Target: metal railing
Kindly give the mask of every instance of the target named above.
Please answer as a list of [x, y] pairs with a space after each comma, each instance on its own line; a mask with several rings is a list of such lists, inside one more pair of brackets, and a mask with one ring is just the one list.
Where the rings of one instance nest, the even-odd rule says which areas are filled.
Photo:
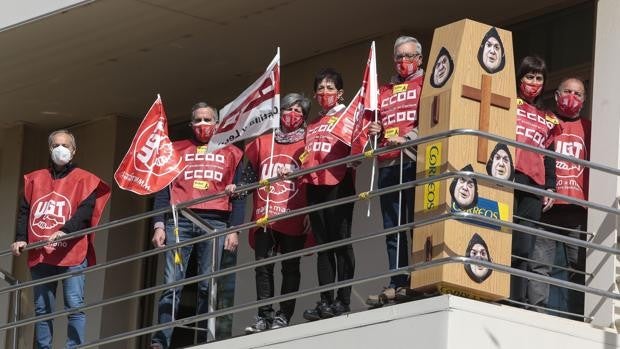
[[[204, 281], [284, 260], [388, 235], [393, 233], [450, 219], [469, 224], [475, 222], [495, 225], [585, 248], [597, 250], [614, 255], [620, 255], [619, 249], [514, 223], [471, 214], [466, 212], [449, 212], [438, 214], [431, 218], [404, 224], [372, 234], [349, 238], [255, 261], [245, 263], [209, 274], [191, 277], [174, 282], [151, 287], [119, 296], [95, 302], [74, 309], [57, 311], [47, 315], [18, 320], [18, 311], [14, 321], [0, 327], [0, 331], [14, 330], [39, 321], [56, 318], [77, 311], [84, 311], [156, 293], [170, 288]], [[393, 275], [406, 273], [448, 263], [462, 263], [479, 265], [521, 277], [612, 299], [620, 299], [620, 295], [610, 291], [593, 288], [485, 261], [459, 256], [445, 258], [415, 264], [389, 272], [340, 282], [232, 307], [127, 332], [87, 343], [81, 347], [87, 348], [140, 336], [166, 328], [178, 326], [258, 307], [263, 305], [313, 294], [336, 288], [363, 283]], [[433, 182], [461, 177], [470, 177], [492, 184], [562, 200], [616, 215], [620, 215], [620, 210], [602, 205], [478, 173], [467, 171], [447, 171], [436, 175], [384, 188], [378, 189], [291, 211], [268, 218], [272, 222], [347, 203], [363, 200]], [[282, 180], [296, 178], [312, 172], [344, 164], [353, 163], [385, 153], [455, 136], [470, 136], [481, 137], [568, 161], [616, 176], [620, 175], [620, 170], [520, 143], [513, 140], [476, 130], [458, 129], [416, 139], [405, 143], [339, 159], [308, 169], [297, 171], [284, 178], [276, 177], [250, 184], [239, 186], [235, 192], [251, 191]], [[76, 271], [32, 281], [8, 283], [11, 285], [0, 290], [0, 294], [14, 292], [18, 294], [23, 289], [41, 284], [112, 267], [199, 242], [218, 238], [233, 232], [259, 226], [265, 222], [252, 221], [224, 229], [218, 229], [212, 234], [201, 236], [161, 248], [141, 252]], [[57, 241], [67, 240], [142, 220], [171, 211], [171, 206], [124, 218], [79, 231]], [[224, 197], [224, 192], [184, 202], [176, 205], [183, 215], [196, 225], [206, 228], [205, 223], [188, 208], [199, 203]], [[45, 246], [46, 241], [28, 245], [24, 251]], [[554, 311], [558, 313], [581, 317], [590, 320], [586, 315]], [[10, 250], [0, 251], [0, 257], [11, 254]], [[19, 298], [16, 298], [14, 309], [18, 309]]]
[[[20, 304], [21, 290], [14, 290], [13, 315], [13, 322], [15, 323], [19, 320]], [[20, 282], [15, 277], [0, 267], [0, 279], [3, 280], [10, 285], [16, 285]], [[17, 341], [19, 332], [19, 328], [16, 326], [12, 328], [12, 348], [15, 349], [17, 348]]]

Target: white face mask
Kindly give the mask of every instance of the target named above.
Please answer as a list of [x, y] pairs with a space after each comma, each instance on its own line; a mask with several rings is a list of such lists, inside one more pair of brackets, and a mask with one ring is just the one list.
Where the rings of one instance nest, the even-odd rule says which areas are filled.
[[70, 162], [72, 158], [72, 154], [71, 150], [61, 145], [58, 146], [52, 150], [51, 155], [52, 160], [55, 164], [59, 166], [63, 166]]

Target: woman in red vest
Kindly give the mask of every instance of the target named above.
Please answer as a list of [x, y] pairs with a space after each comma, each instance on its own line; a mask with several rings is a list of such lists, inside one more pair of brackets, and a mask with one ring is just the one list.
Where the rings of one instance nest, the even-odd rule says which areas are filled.
[[[547, 73], [546, 64], [540, 57], [528, 56], [523, 59], [520, 64], [517, 77], [518, 89], [516, 131], [516, 141], [544, 149], [553, 150], [554, 137], [560, 133], [559, 120], [550, 112], [544, 109], [542, 94], [545, 84]], [[556, 189], [555, 159], [541, 154], [517, 148], [515, 166], [515, 182], [552, 191]], [[515, 218], [515, 223], [531, 227], [536, 227], [535, 222], [540, 221], [543, 208], [550, 208], [553, 204], [553, 199], [536, 195], [525, 191], [515, 190], [515, 205], [514, 214], [527, 220]], [[519, 257], [530, 259], [536, 238], [531, 234], [517, 231], [513, 231], [512, 254]], [[511, 299], [532, 304], [532, 298], [527, 279], [513, 276], [511, 280]], [[524, 270], [531, 270], [532, 264], [522, 259], [513, 259], [512, 266]]]
[[[260, 136], [248, 144], [245, 149], [245, 155], [248, 161], [245, 179], [248, 183], [275, 177], [283, 170], [290, 172], [297, 170], [301, 167], [300, 157], [304, 151], [305, 141], [305, 123], [311, 104], [309, 99], [297, 93], [289, 93], [281, 99], [281, 111], [280, 128], [271, 133]], [[249, 237], [251, 246], [255, 252], [255, 259], [260, 260], [273, 256], [278, 252], [285, 254], [302, 249], [305, 244], [309, 228], [305, 214], [290, 218], [269, 223], [265, 228], [251, 229]], [[268, 187], [259, 188], [253, 195], [253, 208], [252, 221], [266, 216], [271, 217], [306, 206], [306, 189], [301, 179], [291, 179], [277, 182]], [[279, 311], [274, 314], [272, 305], [260, 306], [255, 323], [245, 329], [245, 333], [254, 333], [288, 326], [294, 312], [296, 300], [281, 301]], [[298, 291], [300, 283], [300, 256], [282, 261], [282, 278], [281, 295]], [[255, 267], [257, 300], [274, 297], [274, 264]]]
[[[327, 129], [334, 118], [346, 108], [340, 103], [343, 93], [343, 81], [341, 75], [330, 67], [322, 70], [316, 75], [313, 87], [316, 99], [321, 109], [318, 118], [308, 125], [306, 136], [306, 148], [301, 158], [303, 168], [310, 168], [350, 155], [350, 147], [331, 134]], [[307, 189], [308, 205], [319, 204], [355, 194], [353, 169], [344, 165], [338, 166], [308, 174], [304, 179], [308, 184]], [[313, 233], [317, 244], [322, 244], [351, 237], [352, 215], [354, 204], [350, 203], [316, 211], [309, 214]], [[323, 286], [334, 282], [336, 278], [340, 281], [353, 278], [355, 265], [353, 248], [350, 244], [336, 248], [319, 252], [317, 258], [317, 268], [319, 285]], [[338, 289], [336, 298], [333, 290], [322, 292], [320, 301], [315, 308], [306, 310], [303, 315], [305, 319], [312, 321], [324, 318], [329, 318], [350, 311], [350, 302], [351, 286]]]

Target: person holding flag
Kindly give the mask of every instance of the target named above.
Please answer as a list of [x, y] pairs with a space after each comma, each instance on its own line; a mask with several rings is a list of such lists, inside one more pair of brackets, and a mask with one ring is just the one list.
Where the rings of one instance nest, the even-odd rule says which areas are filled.
[[[51, 133], [48, 138], [51, 163], [49, 168], [38, 170], [24, 175], [24, 194], [19, 208], [15, 241], [11, 246], [12, 253], [16, 256], [20, 255], [23, 248], [30, 244], [43, 241], [50, 241], [46, 246], [28, 250], [28, 265], [31, 271], [32, 281], [71, 272], [79, 271], [95, 264], [94, 233], [88, 235], [61, 241], [55, 241], [80, 230], [97, 226], [110, 195], [110, 187], [96, 176], [75, 166], [72, 160], [77, 150], [75, 138], [69, 130], [58, 130]], [[33, 286], [35, 315], [40, 316], [53, 313], [56, 302], [56, 292], [58, 281]], [[62, 280], [65, 310], [84, 306], [84, 296], [85, 274], [79, 274]], [[73, 348], [85, 342], [86, 315], [82, 310], [68, 314], [66, 348]], [[53, 338], [53, 318], [35, 323], [35, 342], [37, 348], [52, 348]]]
[[[401, 36], [396, 39], [394, 46], [394, 66], [397, 73], [390, 82], [379, 89], [379, 121], [370, 123], [367, 134], [372, 137], [378, 137], [380, 146], [397, 145], [418, 138], [418, 116], [419, 98], [423, 84], [424, 72], [422, 68], [422, 47], [418, 40], [409, 36]], [[378, 156], [379, 175], [378, 188], [383, 188], [414, 180], [416, 172], [416, 148], [407, 148], [401, 152], [397, 150]], [[408, 189], [381, 195], [380, 200], [384, 228], [387, 229], [413, 221], [414, 197], [414, 189]], [[396, 300], [405, 301], [410, 298], [409, 282], [407, 275], [396, 275], [391, 277], [389, 285], [378, 295], [370, 295], [366, 301], [369, 306], [379, 307]], [[402, 231], [397, 234], [386, 235], [386, 241], [389, 269], [394, 270], [408, 265], [409, 251], [406, 231]]]
[[[301, 166], [299, 158], [305, 147], [305, 121], [309, 113], [311, 104], [309, 99], [297, 93], [289, 93], [281, 99], [282, 114], [280, 120], [280, 127], [273, 133], [265, 134], [255, 139], [246, 146], [245, 153], [248, 162], [245, 172], [245, 181], [250, 183], [278, 176], [278, 170], [285, 169], [292, 171], [298, 170]], [[279, 252], [284, 254], [303, 249], [309, 237], [309, 223], [305, 214], [269, 223], [263, 228], [250, 229], [249, 239], [250, 245], [255, 250], [255, 259], [259, 260], [271, 257]], [[253, 210], [252, 220], [268, 219], [273, 216], [306, 206], [306, 187], [300, 178], [285, 180], [257, 189], [253, 195]], [[272, 305], [259, 306], [256, 322], [245, 329], [245, 333], [255, 333], [288, 326], [294, 312], [296, 300], [281, 301], [279, 311], [274, 313]], [[296, 257], [282, 261], [282, 278], [281, 295], [298, 291], [300, 284], [300, 257]], [[263, 300], [274, 296], [274, 264], [255, 267], [257, 300]]]
[[[173, 148], [184, 160], [187, 166], [169, 186], [156, 194], [154, 204], [155, 209], [226, 191], [227, 186], [240, 181], [242, 151], [234, 145], [228, 145], [216, 150], [212, 151], [207, 146], [217, 127], [217, 109], [203, 102], [193, 105], [190, 126], [193, 130], [194, 138], [173, 142]], [[190, 209], [215, 230], [242, 223], [244, 216], [244, 198], [223, 197], [194, 205]], [[213, 239], [190, 246], [183, 247], [178, 251], [167, 251], [164, 275], [164, 282], [169, 283], [185, 278], [185, 272], [192, 249], [196, 249], [198, 275], [210, 273], [212, 266]], [[175, 234], [175, 216], [167, 219], [162, 215], [154, 218], [154, 231], [152, 242], [156, 249], [171, 244], [178, 240], [183, 241], [210, 233], [203, 230], [184, 217], [177, 217], [178, 238]], [[159, 301], [158, 312], [159, 324], [172, 321], [177, 311], [182, 287], [163, 291]], [[198, 307], [197, 312], [201, 314], [207, 312], [209, 295], [209, 279], [198, 283]], [[223, 250], [235, 252], [238, 244], [238, 232], [229, 233], [224, 239], [217, 239], [217, 249], [221, 258]], [[152, 339], [151, 348], [169, 348], [173, 328], [167, 328], [156, 333]]]
[[[339, 116], [346, 107], [341, 103], [343, 92], [343, 82], [341, 74], [330, 68], [322, 69], [316, 76], [313, 87], [316, 99], [321, 108], [318, 118], [307, 127], [305, 152], [300, 156], [303, 168], [311, 168], [321, 164], [348, 156], [350, 152], [350, 146], [337, 138], [328, 129], [330, 124], [337, 122]], [[308, 185], [307, 190], [308, 206], [345, 197], [355, 194], [353, 169], [345, 165], [341, 165], [305, 175], [304, 180]], [[349, 203], [334, 207], [326, 208], [309, 214], [313, 233], [317, 244], [322, 244], [351, 237], [351, 227], [354, 204]], [[350, 244], [318, 253], [317, 266], [319, 285], [323, 286], [335, 282], [336, 276], [339, 281], [353, 279], [355, 264], [353, 248]], [[339, 288], [335, 299], [333, 290], [322, 292], [316, 307], [305, 311], [303, 315], [306, 320], [312, 321], [335, 316], [350, 311], [350, 302], [351, 286]]]

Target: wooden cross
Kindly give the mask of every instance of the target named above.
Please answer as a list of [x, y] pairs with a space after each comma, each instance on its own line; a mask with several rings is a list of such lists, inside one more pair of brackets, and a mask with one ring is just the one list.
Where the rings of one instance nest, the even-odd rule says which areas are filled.
[[[498, 95], [491, 92], [492, 80], [491, 76], [486, 74], [482, 74], [481, 89], [465, 85], [462, 86], [462, 97], [481, 102], [480, 103], [479, 120], [479, 130], [489, 132], [490, 112], [491, 108], [489, 107], [493, 106], [509, 110], [511, 101], [509, 97]], [[478, 137], [477, 156], [477, 161], [481, 163], [486, 163], [488, 158], [487, 154], [488, 148], [488, 139], [483, 137]]]

